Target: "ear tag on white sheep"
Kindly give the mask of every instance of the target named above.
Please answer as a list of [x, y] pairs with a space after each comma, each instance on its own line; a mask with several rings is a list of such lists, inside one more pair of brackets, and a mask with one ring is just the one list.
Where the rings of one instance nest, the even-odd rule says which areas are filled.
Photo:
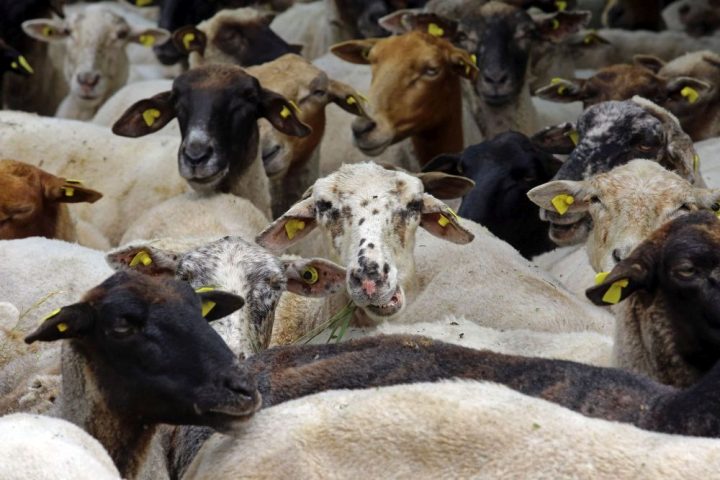
[[620, 301], [622, 294], [622, 289], [629, 285], [629, 279], [622, 279], [613, 283], [603, 296], [602, 301], [608, 304], [616, 304]]
[[141, 34], [139, 37], [139, 41], [143, 46], [148, 47], [152, 47], [156, 42], [156, 38], [154, 35], [150, 34]]
[[431, 35], [432, 36], [438, 37], [442, 37], [444, 35], [444, 31], [441, 27], [434, 23], [429, 23], [427, 33]]
[[46, 37], [50, 37], [54, 34], [54, 30], [53, 28], [49, 26], [45, 26], [42, 30], [42, 35]]
[[559, 194], [554, 197], [551, 201], [552, 204], [560, 215], [564, 215], [568, 210], [569, 206], [573, 204], [575, 200], [573, 196], [565, 194]]
[[471, 60], [476, 67], [477, 65], [477, 55], [475, 54], [471, 54], [470, 57]]
[[567, 8], [567, 3], [566, 1], [558, 0], [555, 3], [557, 10], [563, 12], [561, 11], [565, 11]]
[[310, 285], [317, 283], [319, 279], [319, 273], [315, 267], [309, 266], [302, 272], [301, 276], [304, 282]]
[[698, 99], [699, 97], [699, 93], [694, 88], [687, 86], [680, 91], [681, 96], [683, 97], [691, 104], [695, 103]]
[[129, 264], [129, 266], [133, 268], [137, 266], [142, 263], [142, 265], [147, 266], [151, 265], [153, 261], [151, 257], [148, 253], [144, 251], [139, 251], [133, 258]]
[[445, 216], [441, 214], [440, 215], [438, 220], [438, 224], [442, 227], [445, 228], [450, 222], [450, 220]]
[[700, 170], [699, 169], [700, 158], [698, 154], [695, 154], [693, 157], [693, 168], [696, 173]]
[[296, 219], [289, 219], [285, 224], [284, 228], [288, 239], [291, 240], [298, 234], [298, 232], [304, 229], [306, 225], [304, 221]]
[[75, 192], [75, 189], [71, 187], [61, 187], [64, 193], [64, 196], [69, 197], [73, 197]]
[[189, 51], [190, 49], [191, 43], [196, 39], [196, 35], [192, 32], [189, 32], [182, 36], [182, 42], [185, 49]]
[[595, 275], [595, 285], [599, 285], [603, 283], [609, 274], [611, 272], [600, 272]]
[[142, 115], [145, 122], [148, 127], [152, 127], [156, 120], [161, 116], [161, 112], [157, 109], [151, 108], [144, 111]]

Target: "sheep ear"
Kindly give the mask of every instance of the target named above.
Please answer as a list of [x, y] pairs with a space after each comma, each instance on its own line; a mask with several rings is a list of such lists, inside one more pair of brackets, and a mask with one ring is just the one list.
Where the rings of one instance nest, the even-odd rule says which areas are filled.
[[638, 54], [633, 56], [633, 62], [635, 65], [643, 67], [653, 72], [653, 73], [657, 73], [665, 66], [666, 62], [656, 56], [643, 54]]
[[163, 44], [170, 40], [172, 35], [169, 31], [161, 28], [147, 28], [149, 29], [135, 30], [129, 35], [128, 40], [129, 43], [136, 43], [149, 48]]
[[616, 265], [610, 273], [599, 273], [596, 277], [596, 286], [587, 289], [586, 294], [587, 298], [597, 305], [604, 306], [616, 304], [624, 300], [637, 290], [648, 290], [652, 288], [654, 281], [656, 264], [661, 250], [659, 238], [664, 236], [656, 233], [639, 246], [625, 259]]
[[415, 174], [422, 182], [426, 192], [438, 199], [446, 200], [451, 199], [460, 198], [464, 196], [475, 186], [475, 182], [467, 177], [435, 171]]
[[409, 14], [403, 18], [403, 22], [412, 30], [421, 31], [425, 32], [432, 36], [444, 38], [450, 41], [456, 37], [458, 32], [458, 22], [438, 15], [433, 13], [421, 12], [417, 13]]
[[70, 180], [53, 176], [48, 174], [42, 181], [44, 189], [45, 198], [52, 201], [63, 203], [94, 203], [103, 196], [100, 192], [84, 187], [80, 181], [76, 180]]
[[541, 37], [545, 40], [556, 43], [577, 32], [588, 24], [591, 17], [591, 13], [587, 11], [564, 11], [546, 15], [539, 15], [533, 18], [536, 26]]
[[331, 101], [344, 110], [354, 115], [361, 116], [365, 116], [367, 115], [362, 104], [366, 101], [363, 96], [359, 94], [356, 90], [345, 83], [333, 80], [329, 80], [328, 87], [328, 93]]
[[568, 212], [573, 213], [587, 211], [589, 204], [586, 199], [587, 195], [585, 182], [579, 181], [556, 180], [538, 186], [530, 190], [527, 194], [528, 198], [534, 203], [545, 210], [551, 211], [563, 215]]
[[36, 19], [32, 20], [28, 20], [22, 23], [22, 29], [27, 35], [39, 41], [48, 42], [60, 42], [65, 40], [70, 34], [70, 30], [68, 29], [63, 21], [42, 19]]
[[537, 147], [544, 151], [549, 153], [566, 155], [571, 153], [574, 149], [579, 138], [574, 126], [568, 122], [555, 126], [550, 126], [545, 128], [533, 135], [530, 139]]
[[265, 118], [279, 131], [287, 135], [298, 137], [306, 137], [312, 133], [312, 129], [298, 119], [299, 107], [282, 96], [276, 93], [266, 89], [262, 89], [262, 97], [261, 101], [262, 109], [261, 116]]
[[88, 303], [78, 303], [58, 309], [52, 312], [43, 319], [43, 323], [32, 333], [23, 340], [29, 344], [37, 341], [49, 342], [63, 339], [76, 338], [83, 336], [91, 331], [95, 322], [94, 310]]
[[420, 10], [406, 9], [399, 9], [379, 19], [378, 24], [384, 29], [395, 35], [400, 35], [408, 32], [410, 28], [405, 18], [413, 15]]
[[285, 268], [287, 279], [287, 290], [296, 294], [309, 297], [323, 297], [337, 293], [345, 288], [346, 276], [346, 272], [345, 268], [327, 260], [318, 258], [311, 259], [285, 260], [283, 262]]
[[469, 243], [474, 239], [474, 235], [469, 231], [460, 225], [459, 218], [455, 212], [443, 202], [426, 193], [423, 196], [423, 206], [421, 214], [421, 226], [434, 236], [444, 239], [457, 244], [465, 244]]
[[459, 48], [454, 48], [450, 55], [450, 63], [457, 74], [462, 77], [473, 81], [477, 76], [479, 70], [476, 64], [476, 57], [464, 50]]
[[147, 244], [136, 244], [129, 246], [119, 247], [106, 254], [106, 261], [110, 267], [116, 270], [131, 270], [152, 276], [159, 276], [163, 275], [174, 276], [180, 259], [180, 253], [167, 250], [158, 249]]
[[441, 172], [452, 175], [462, 175], [461, 155], [455, 154], [441, 154], [434, 158], [424, 166], [422, 168], [422, 172]]
[[195, 290], [201, 300], [202, 316], [209, 322], [223, 318], [240, 309], [245, 304], [245, 300], [240, 296], [224, 291], [214, 289], [214, 287], [201, 287]]
[[587, 80], [579, 79], [570, 79], [554, 78], [549, 85], [542, 87], [535, 92], [535, 95], [541, 98], [555, 102], [566, 103], [585, 100], [587, 96], [584, 88]]
[[371, 50], [380, 39], [366, 39], [364, 40], [353, 40], [344, 42], [331, 46], [330, 51], [336, 56], [348, 62], [356, 64], [369, 64], [368, 58]]
[[256, 237], [256, 243], [261, 246], [273, 252], [281, 252], [295, 244], [310, 233], [317, 225], [315, 217], [315, 201], [310, 197], [302, 200], [294, 205], [283, 215], [272, 223]]
[[192, 52], [196, 52], [203, 56], [207, 43], [207, 37], [204, 32], [201, 31], [194, 26], [190, 25], [178, 29], [173, 33], [172, 38], [173, 43], [177, 49], [185, 55], [188, 55]]
[[112, 128], [113, 133], [120, 136], [131, 137], [138, 137], [147, 135], [155, 132], [161, 129], [175, 117], [176, 113], [171, 100], [172, 94], [171, 90], [155, 95], [149, 99], [141, 100], [128, 108], [122, 116], [115, 123]]
[[713, 97], [709, 94], [713, 87], [704, 81], [690, 77], [681, 76], [669, 80], [666, 84], [666, 91], [668, 95], [677, 101], [683, 101], [689, 104], [704, 103]]

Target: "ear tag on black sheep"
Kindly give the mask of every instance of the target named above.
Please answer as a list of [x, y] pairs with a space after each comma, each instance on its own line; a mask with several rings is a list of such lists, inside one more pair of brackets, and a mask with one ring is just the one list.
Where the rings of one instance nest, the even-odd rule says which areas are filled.
[[145, 266], [148, 266], [152, 264], [152, 258], [148, 253], [144, 251], [139, 251], [133, 258], [129, 264], [129, 266], [133, 268], [141, 264]]
[[629, 279], [622, 279], [613, 283], [610, 287], [606, 292], [602, 298], [602, 302], [613, 305], [619, 303], [622, 295], [622, 289], [629, 285]]
[[561, 12], [566, 10], [567, 8], [567, 3], [566, 1], [558, 0], [555, 3], [557, 10]]
[[151, 4], [153, 0], [135, 0], [135, 5], [139, 7], [143, 7], [147, 6]]
[[573, 196], [565, 194], [559, 194], [554, 197], [551, 201], [552, 204], [560, 215], [564, 215], [568, 210], [569, 206], [573, 204], [575, 200]]
[[157, 109], [151, 108], [144, 111], [142, 115], [145, 122], [148, 127], [152, 127], [156, 120], [161, 116], [161, 112]]
[[560, 21], [554, 18], [552, 20], [552, 29], [555, 30], [559, 29], [560, 27]]
[[139, 36], [139, 43], [146, 47], [152, 47], [156, 42], [156, 37], [152, 34], [143, 34]]
[[300, 231], [304, 229], [306, 225], [304, 221], [296, 219], [289, 219], [286, 223], [284, 227], [286, 232], [286, 235], [289, 240], [292, 240]]
[[694, 88], [687, 86], [680, 91], [681, 96], [686, 99], [688, 103], [693, 104], [697, 101], [699, 97], [699, 93]]
[[435, 37], [441, 37], [444, 35], [444, 31], [441, 27], [434, 23], [429, 23], [427, 33]]
[[578, 145], [579, 141], [579, 133], [575, 130], [571, 130], [565, 134], [573, 143], [576, 147]]
[[[56, 316], [60, 313], [62, 309], [61, 308], [57, 308], [41, 319], [41, 322], [44, 322]], [[63, 322], [56, 324], [56, 329], [61, 333], [63, 333], [69, 329], [67, 328], [69, 328], [67, 324]]]
[[[214, 301], [206, 300], [202, 302], [202, 308], [201, 313], [204, 318], [213, 310], [216, 305]], [[195, 292], [198, 293], [203, 293], [213, 291], [216, 289], [210, 286], [205, 286], [196, 289]]]
[[189, 32], [182, 36], [182, 42], [185, 49], [189, 51], [192, 43], [196, 38], [196, 37], [195, 33], [191, 32]]
[[11, 68], [15, 70], [23, 70], [30, 74], [34, 74], [34, 71], [23, 55], [19, 55], [16, 60], [11, 63]]

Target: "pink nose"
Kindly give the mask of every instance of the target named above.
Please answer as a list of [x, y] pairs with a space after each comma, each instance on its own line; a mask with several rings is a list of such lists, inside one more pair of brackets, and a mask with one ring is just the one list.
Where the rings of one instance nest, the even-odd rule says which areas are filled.
[[365, 294], [370, 296], [374, 294], [376, 290], [376, 284], [375, 282], [371, 280], [366, 279], [362, 281], [361, 286], [362, 289]]

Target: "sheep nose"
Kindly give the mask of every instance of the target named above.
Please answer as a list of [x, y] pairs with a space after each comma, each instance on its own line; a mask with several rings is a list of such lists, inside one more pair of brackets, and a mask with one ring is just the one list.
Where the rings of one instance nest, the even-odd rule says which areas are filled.
[[377, 290], [377, 287], [376, 282], [373, 281], [368, 279], [364, 279], [361, 283], [361, 288], [364, 293], [369, 296], [370, 296], [374, 295]]
[[198, 165], [208, 160], [213, 153], [213, 147], [209, 143], [194, 141], [196, 142], [191, 142], [186, 145], [183, 150], [183, 154], [188, 163], [192, 165]]
[[497, 71], [490, 71], [484, 72], [483, 77], [484, 81], [489, 85], [501, 85], [507, 82], [509, 78], [507, 71], [501, 70]]
[[100, 78], [100, 74], [96, 72], [84, 72], [77, 74], [77, 82], [84, 86], [91, 87], [96, 86], [99, 82]]
[[612, 251], [612, 256], [613, 260], [617, 263], [621, 262], [625, 257], [626, 253], [625, 249], [623, 249], [617, 248]]
[[233, 372], [228, 374], [223, 381], [223, 386], [229, 390], [239, 395], [249, 398], [253, 398], [257, 389], [256, 383], [250, 376], [237, 372]]
[[376, 128], [377, 124], [373, 121], [369, 119], [361, 117], [355, 120], [352, 124], [352, 130], [355, 137], [360, 137], [367, 134]]

